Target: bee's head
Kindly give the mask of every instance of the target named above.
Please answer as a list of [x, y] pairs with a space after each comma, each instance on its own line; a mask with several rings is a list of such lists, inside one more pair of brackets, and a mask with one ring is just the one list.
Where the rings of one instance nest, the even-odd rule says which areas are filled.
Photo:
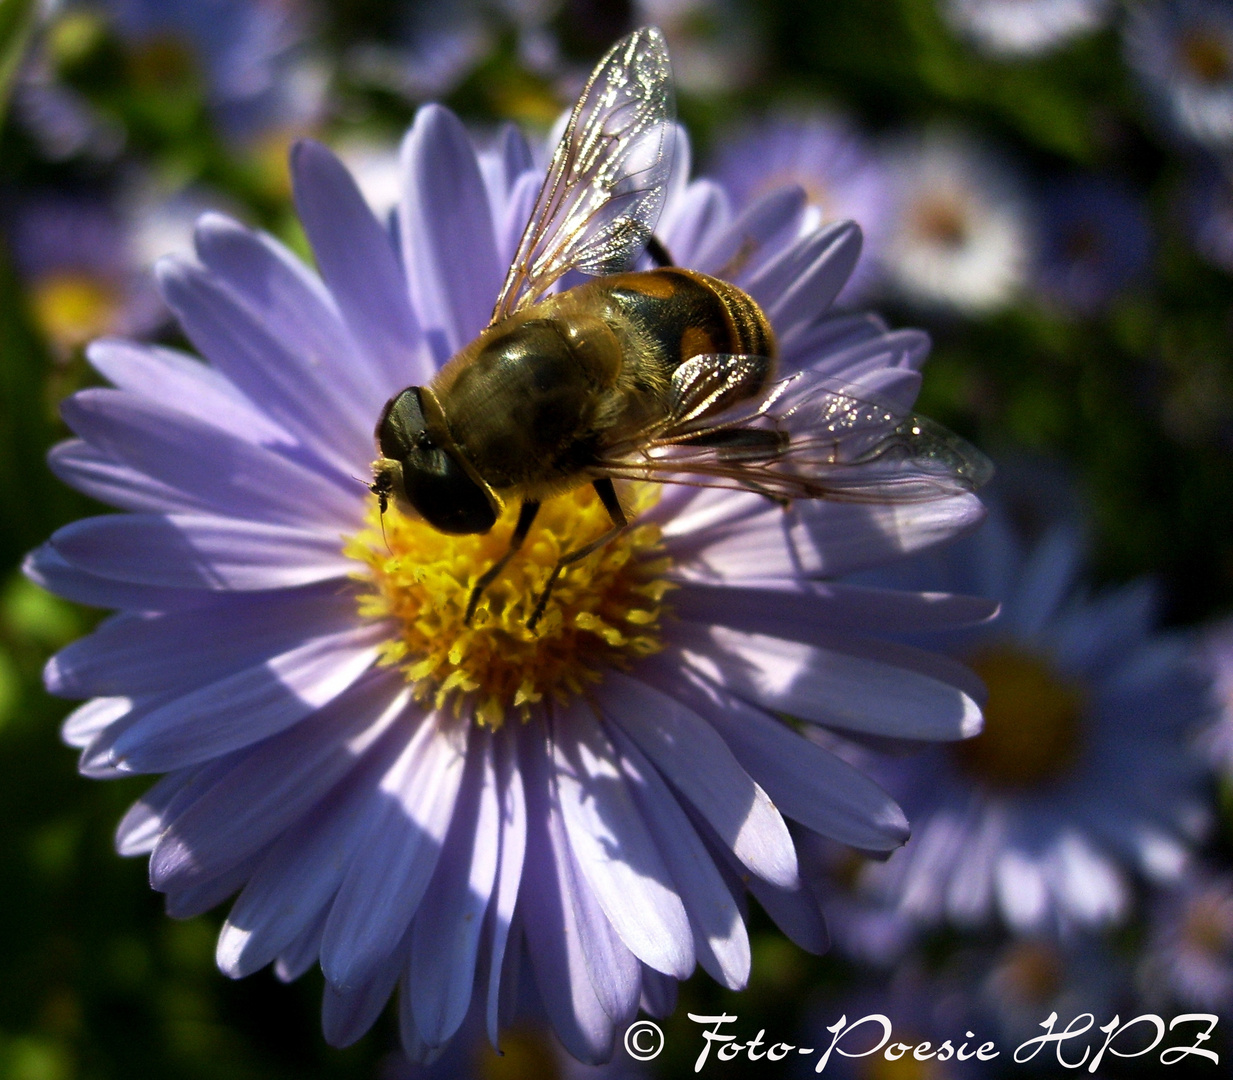
[[[441, 532], [453, 534], [487, 533], [497, 518], [497, 505], [490, 491], [464, 468], [434, 397], [419, 387], [408, 387], [386, 404], [375, 431], [380, 458], [374, 465], [374, 479], [370, 487], [385, 507], [390, 495]], [[425, 417], [425, 403], [432, 418]]]

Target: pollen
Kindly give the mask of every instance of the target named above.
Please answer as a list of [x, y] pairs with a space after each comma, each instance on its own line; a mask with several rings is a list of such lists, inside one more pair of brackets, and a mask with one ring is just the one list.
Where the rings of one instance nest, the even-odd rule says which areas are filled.
[[[399, 668], [421, 702], [496, 729], [512, 714], [525, 721], [540, 703], [566, 703], [599, 684], [608, 668], [626, 669], [637, 659], [658, 651], [669, 567], [657, 525], [637, 522], [599, 550], [567, 568], [555, 584], [545, 612], [532, 631], [527, 624], [560, 556], [583, 547], [611, 526], [607, 513], [589, 485], [546, 501], [522, 546], [484, 593], [469, 624], [464, 617], [474, 582], [506, 552], [517, 518], [517, 506], [509, 506], [488, 535], [446, 535], [390, 506], [382, 518], [374, 498], [366, 528], [345, 542], [344, 553], [365, 565], [355, 576], [369, 587], [360, 592], [359, 611], [362, 618], [387, 621], [396, 629], [382, 646], [381, 664]], [[653, 485], [632, 485], [625, 493], [626, 507], [634, 517], [652, 506], [659, 493]]]

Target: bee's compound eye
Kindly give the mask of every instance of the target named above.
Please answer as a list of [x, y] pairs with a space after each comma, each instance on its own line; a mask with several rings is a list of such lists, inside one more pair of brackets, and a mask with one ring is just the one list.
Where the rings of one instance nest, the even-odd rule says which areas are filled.
[[377, 426], [377, 439], [381, 454], [401, 465], [402, 493], [415, 511], [439, 531], [454, 534], [487, 533], [495, 523], [496, 511], [484, 489], [474, 481], [452, 453], [439, 447], [427, 433], [418, 387], [409, 387], [389, 402]]

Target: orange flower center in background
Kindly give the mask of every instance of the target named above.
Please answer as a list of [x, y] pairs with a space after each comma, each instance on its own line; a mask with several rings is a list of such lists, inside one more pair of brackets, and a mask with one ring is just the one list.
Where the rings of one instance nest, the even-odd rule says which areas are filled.
[[1185, 36], [1180, 43], [1180, 58], [1185, 69], [1199, 81], [1212, 86], [1227, 81], [1233, 74], [1233, 57], [1228, 43], [1214, 32], [1204, 32], [1200, 30]]
[[958, 199], [948, 196], [936, 195], [921, 200], [914, 209], [913, 222], [917, 234], [926, 241], [953, 250], [961, 249], [968, 240], [968, 224], [964, 209]]
[[[447, 535], [390, 507], [382, 523], [374, 501], [367, 528], [346, 542], [344, 553], [367, 566], [357, 577], [373, 586], [360, 596], [361, 617], [392, 621], [399, 630], [384, 644], [382, 663], [399, 667], [421, 701], [471, 714], [477, 722], [498, 728], [512, 709], [525, 719], [533, 705], [545, 701], [567, 702], [599, 682], [606, 668], [627, 668], [632, 661], [659, 651], [663, 595], [672, 587], [663, 577], [670, 564], [662, 551], [660, 530], [656, 525], [635, 523], [606, 546], [570, 567], [557, 580], [542, 618], [532, 631], [526, 625], [559, 557], [586, 545], [610, 527], [607, 513], [589, 485], [545, 502], [524, 544], [484, 593], [469, 625], [464, 617], [474, 582], [505, 553], [517, 518], [517, 506], [509, 506], [488, 535]], [[659, 493], [654, 485], [634, 485], [625, 493], [633, 516], [652, 506]]]
[[1079, 686], [1057, 673], [1043, 657], [1007, 646], [979, 651], [967, 661], [985, 683], [989, 692], [982, 733], [951, 748], [962, 770], [994, 788], [1018, 789], [1045, 783], [1063, 776], [1078, 758], [1081, 747], [1081, 719], [1085, 700]]

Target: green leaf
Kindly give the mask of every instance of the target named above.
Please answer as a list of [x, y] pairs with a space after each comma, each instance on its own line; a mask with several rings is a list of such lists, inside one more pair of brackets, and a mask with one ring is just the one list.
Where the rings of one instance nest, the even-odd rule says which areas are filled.
[[34, 26], [38, 0], [0, 0], [0, 121], [2, 121], [12, 83], [16, 75]]

